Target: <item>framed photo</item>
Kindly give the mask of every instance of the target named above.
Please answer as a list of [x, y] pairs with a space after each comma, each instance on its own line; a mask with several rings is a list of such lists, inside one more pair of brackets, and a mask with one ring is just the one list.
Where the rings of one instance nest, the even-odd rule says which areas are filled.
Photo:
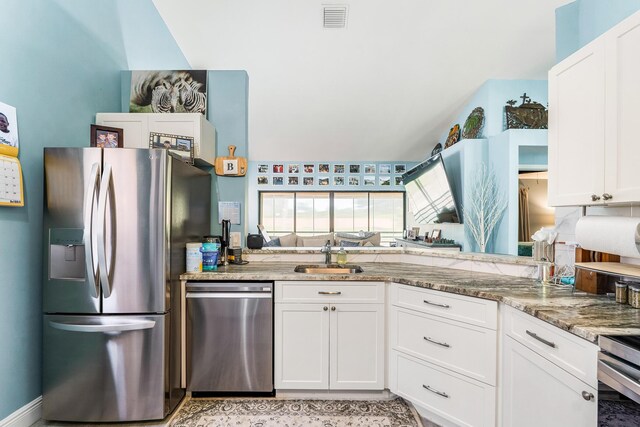
[[343, 164], [335, 164], [334, 167], [334, 174], [344, 174], [345, 172], [345, 165]]
[[364, 185], [367, 186], [375, 186], [375, 176], [365, 176], [364, 179]]
[[315, 165], [313, 164], [304, 164], [303, 167], [304, 173], [309, 174], [313, 174], [315, 169]]
[[406, 165], [404, 164], [398, 164], [394, 165], [394, 173], [399, 174], [404, 174], [406, 171]]
[[318, 181], [318, 185], [323, 186], [328, 186], [329, 184], [329, 178], [327, 177], [325, 178], [319, 178]]
[[393, 178], [395, 179], [395, 185], [397, 186], [401, 186], [403, 185], [403, 181], [402, 176], [397, 176]]
[[[106, 148], [123, 148], [123, 129], [98, 125], [91, 125], [91, 132], [90, 145], [91, 147]], [[162, 148], [171, 148], [166, 146]]]
[[412, 229], [408, 229], [407, 232], [407, 239], [410, 240], [415, 240], [416, 236], [417, 237], [414, 230]]
[[266, 176], [258, 176], [257, 179], [257, 184], [260, 185], [268, 185], [268, 177]]
[[[190, 137], [152, 132], [149, 133], [149, 148], [161, 148], [169, 150], [170, 152], [179, 156], [185, 161], [194, 164], [194, 145], [193, 138]], [[236, 166], [234, 170], [237, 170], [237, 164]], [[225, 164], [225, 172], [227, 166]]]
[[265, 174], [268, 173], [268, 165], [266, 164], [259, 164], [257, 167], [257, 172], [261, 174]]
[[288, 185], [298, 185], [299, 183], [299, 178], [296, 176], [289, 176], [288, 179]]
[[318, 166], [318, 172], [321, 173], [329, 173], [330, 171], [330, 165], [327, 163], [320, 163]]
[[433, 229], [431, 232], [430, 238], [433, 240], [436, 240], [440, 238], [441, 236], [441, 230], [439, 229]]
[[360, 165], [358, 164], [353, 164], [349, 165], [349, 173], [354, 174], [359, 174], [360, 172]]
[[364, 173], [367, 174], [375, 174], [376, 172], [376, 165], [374, 164], [365, 164], [364, 167]]
[[303, 185], [306, 186], [313, 186], [314, 184], [314, 177], [303, 177]]
[[299, 172], [299, 165], [297, 164], [293, 164], [288, 166], [288, 170], [289, 174], [298, 174]]
[[391, 181], [391, 177], [388, 176], [384, 177], [380, 176], [382, 177], [379, 177], [379, 185], [382, 186], [390, 186]]
[[344, 177], [340, 176], [334, 176], [334, 185], [337, 186], [342, 186], [345, 184]]
[[389, 164], [380, 164], [379, 167], [379, 173], [382, 174], [390, 174], [391, 172], [391, 165]]
[[284, 173], [284, 166], [281, 164], [274, 164], [273, 167], [273, 173]]
[[349, 182], [349, 186], [359, 186], [360, 184], [360, 178], [356, 176], [350, 176], [349, 179], [348, 184]]
[[273, 177], [273, 185], [275, 186], [279, 185], [283, 185], [283, 177], [281, 176], [277, 177]]

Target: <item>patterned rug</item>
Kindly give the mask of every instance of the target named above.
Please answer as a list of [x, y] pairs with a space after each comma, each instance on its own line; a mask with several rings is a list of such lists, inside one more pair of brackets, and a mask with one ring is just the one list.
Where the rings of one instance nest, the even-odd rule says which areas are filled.
[[375, 427], [421, 427], [417, 414], [400, 398], [385, 400], [287, 400], [274, 398], [256, 399], [199, 399], [195, 398], [185, 403], [170, 425], [174, 427], [222, 427], [231, 426], [254, 427]]

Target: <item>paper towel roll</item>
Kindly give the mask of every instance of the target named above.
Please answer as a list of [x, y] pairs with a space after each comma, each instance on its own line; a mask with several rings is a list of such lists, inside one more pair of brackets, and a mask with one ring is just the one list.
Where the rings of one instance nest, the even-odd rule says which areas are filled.
[[579, 219], [576, 226], [576, 240], [581, 247], [590, 250], [609, 253], [627, 257], [640, 257], [640, 218], [623, 217], [613, 216], [586, 216]]

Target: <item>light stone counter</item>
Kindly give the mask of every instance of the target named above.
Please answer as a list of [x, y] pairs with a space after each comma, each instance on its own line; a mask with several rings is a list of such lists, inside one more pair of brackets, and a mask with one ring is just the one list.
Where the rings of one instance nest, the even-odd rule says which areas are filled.
[[[390, 281], [409, 285], [498, 301], [520, 310], [587, 340], [596, 343], [599, 335], [610, 334], [640, 334], [640, 310], [634, 309], [627, 305], [617, 304], [613, 298], [574, 291], [572, 287], [540, 286], [530, 278], [487, 273], [480, 270], [447, 268], [441, 266], [410, 264], [403, 262], [358, 262], [364, 269], [364, 273], [345, 275], [319, 274], [302, 274], [293, 272], [296, 262], [251, 262], [246, 265], [232, 265], [219, 268], [217, 272], [183, 274], [180, 279], [216, 281], [255, 280], [284, 281], [293, 280]], [[399, 256], [406, 256], [408, 251], [403, 251]]]

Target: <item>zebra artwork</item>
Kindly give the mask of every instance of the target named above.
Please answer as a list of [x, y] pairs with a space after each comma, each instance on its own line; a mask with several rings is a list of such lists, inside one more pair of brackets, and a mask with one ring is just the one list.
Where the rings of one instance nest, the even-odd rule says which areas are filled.
[[206, 70], [182, 70], [180, 71], [133, 71], [131, 81], [130, 112], [174, 113], [178, 112], [199, 113], [206, 115], [206, 83], [207, 74]]

